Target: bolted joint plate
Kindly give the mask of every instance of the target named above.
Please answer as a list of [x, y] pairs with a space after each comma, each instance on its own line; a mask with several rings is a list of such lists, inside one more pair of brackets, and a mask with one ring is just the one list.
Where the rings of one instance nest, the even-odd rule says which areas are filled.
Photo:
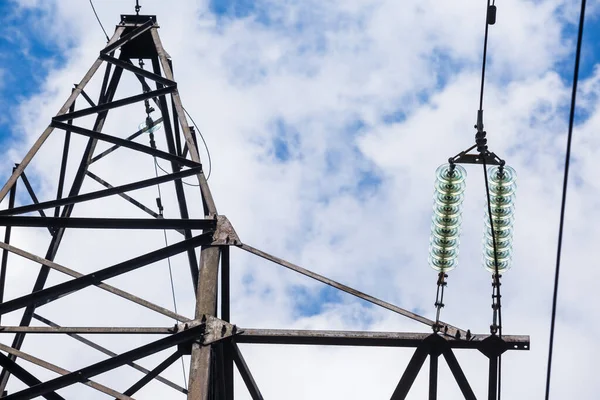
[[[210, 345], [212, 344], [231, 337], [236, 334], [242, 332], [234, 325], [210, 315], [203, 315], [202, 318], [187, 322], [176, 324], [172, 332], [174, 333], [189, 329], [201, 325], [205, 326], [202, 332], [202, 338], [198, 338], [195, 342], [204, 346]], [[179, 345], [179, 348], [182, 353], [187, 355], [191, 354], [191, 348], [193, 341]]]
[[216, 229], [213, 235], [213, 245], [233, 245], [237, 246], [242, 244], [234, 229], [232, 225], [225, 215], [221, 215], [216, 216], [217, 224]]

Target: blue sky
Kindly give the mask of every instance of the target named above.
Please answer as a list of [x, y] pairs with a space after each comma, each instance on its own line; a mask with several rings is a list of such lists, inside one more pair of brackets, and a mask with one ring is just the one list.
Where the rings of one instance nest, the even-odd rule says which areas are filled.
[[17, 7], [11, 2], [0, 2], [0, 68], [2, 72], [0, 82], [0, 105], [2, 109], [0, 116], [0, 138], [5, 138], [10, 136], [11, 113], [14, 112], [19, 102], [38, 92], [50, 68], [59, 66], [64, 58], [59, 46], [47, 39], [37, 26], [36, 21], [40, 16], [40, 12], [30, 9], [24, 9], [17, 12]]
[[[29, 97], [39, 91], [39, 84], [43, 82], [49, 69], [60, 65], [64, 59], [63, 48], [45, 36], [43, 32], [36, 28], [36, 21], [40, 16], [40, 12], [30, 8], [19, 9], [13, 1], [0, 2], [0, 104], [3, 108], [0, 112], [0, 138], [5, 139], [11, 135], [10, 127], [11, 113], [21, 100]], [[222, 18], [224, 23], [239, 18], [253, 18], [263, 24], [275, 23], [269, 19], [263, 8], [264, 3], [245, 0], [228, 1], [222, 0], [213, 0], [210, 4], [210, 10]], [[593, 74], [593, 68], [600, 52], [600, 20], [595, 14], [587, 17], [581, 68], [581, 80]], [[565, 81], [571, 81], [573, 66], [572, 59], [560, 63], [559, 70]], [[289, 154], [282, 141], [275, 144], [275, 156], [286, 158]], [[390, 123], [401, 121], [404, 117], [403, 111], [391, 112], [387, 118]], [[576, 26], [568, 26], [563, 34], [575, 41]], [[440, 53], [438, 61], [444, 70], [448, 68], [448, 57]], [[442, 71], [440, 85], [444, 86], [446, 73]], [[113, 21], [102, 21], [106, 26], [111, 27]], [[424, 93], [420, 100], [427, 100], [428, 94]], [[100, 26], [93, 25], [89, 28], [100, 30]], [[492, 28], [489, 35], [495, 35]], [[101, 1], [96, 7], [102, 8]]]

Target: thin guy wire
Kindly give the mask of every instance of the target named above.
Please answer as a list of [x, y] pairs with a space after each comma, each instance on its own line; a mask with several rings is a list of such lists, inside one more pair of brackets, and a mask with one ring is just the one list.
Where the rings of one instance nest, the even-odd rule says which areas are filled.
[[209, 169], [206, 180], [208, 181], [210, 177], [212, 170], [212, 164], [210, 152], [204, 137], [196, 124], [192, 117], [184, 107], [183, 109], [185, 113], [190, 119], [195, 128], [202, 140], [205, 148], [207, 152], [209, 167]]
[[[181, 181], [181, 182], [186, 185], [195, 187], [199, 187], [200, 185], [197, 184], [193, 184], [185, 182], [182, 178]], [[157, 167], [163, 172], [166, 174], [171, 174], [159, 165], [157, 161], [156, 163]]]
[[97, 20], [107, 40], [107, 42], [110, 40], [105, 29], [102, 24], [96, 11], [93, 3], [92, 0], [89, 0], [89, 2], [91, 6]]
[[583, 35], [584, 23], [586, 4], [586, 0], [581, 0], [581, 7], [578, 34], [575, 61], [569, 121], [565, 160], [561, 207], [557, 248], [557, 253], [554, 284], [552, 306], [551, 322], [548, 357], [545, 399], [549, 399], [554, 337], [556, 315], [558, 291], [561, 255], [567, 192], [568, 188], [568, 179], [570, 160], [572, 138], [575, 114], [577, 85], [579, 77], [579, 68]]
[[482, 69], [481, 76], [480, 98], [479, 105], [479, 111], [483, 110], [483, 101], [484, 89], [485, 77], [486, 63], [487, 55], [488, 33], [489, 27], [488, 14], [490, 7], [490, 0], [487, 0], [487, 4], [485, 24], [484, 44], [483, 53]]
[[[172, 271], [172, 267], [170, 257], [167, 257], [168, 266], [172, 296], [173, 304], [175, 313], [178, 313], [176, 301], [174, 283]], [[186, 375], [184, 361], [182, 356], [181, 361], [182, 369], [184, 380], [184, 387], [187, 391], [187, 379]], [[157, 189], [162, 209], [162, 197], [161, 193], [160, 184], [157, 184]], [[166, 229], [163, 229], [164, 242], [166, 248], [168, 245], [168, 240], [167, 238]], [[154, 157], [154, 164], [155, 174], [158, 178], [158, 171], [157, 169], [158, 165], [156, 157]], [[159, 210], [159, 211], [162, 216], [162, 211]]]

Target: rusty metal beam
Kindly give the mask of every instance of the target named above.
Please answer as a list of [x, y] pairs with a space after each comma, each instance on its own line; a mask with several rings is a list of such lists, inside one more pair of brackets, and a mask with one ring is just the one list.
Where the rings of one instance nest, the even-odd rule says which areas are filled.
[[[151, 128], [161, 122], [162, 122], [162, 117], [152, 122], [154, 123], [149, 126], [144, 125], [144, 127], [126, 138], [125, 140], [131, 141], [146, 132]], [[90, 164], [96, 162], [121, 147], [120, 145], [113, 145], [113, 146], [99, 154], [95, 156], [90, 160]]]
[[442, 353], [462, 393], [466, 400], [476, 400], [476, 397], [461, 367], [452, 350], [448, 347]]
[[404, 400], [410, 390], [428, 355], [427, 343], [422, 343], [415, 351], [408, 365], [391, 397], [391, 400]]
[[122, 193], [136, 190], [179, 179], [196, 174], [201, 170], [201, 166], [188, 169], [175, 173], [161, 176], [123, 185], [79, 195], [70, 196], [66, 198], [62, 198], [57, 200], [48, 201], [35, 204], [17, 207], [0, 211], [0, 216], [16, 215], [63, 205], [70, 205], [87, 201], [99, 199]]
[[[86, 345], [111, 357], [117, 356], [118, 354], [96, 343], [77, 334], [67, 333], [67, 335], [80, 342]], [[154, 379], [184, 394], [187, 394], [187, 390], [180, 386], [158, 375]], [[43, 323], [52, 327], [61, 327], [53, 322], [39, 315], [34, 313], [33, 318]], [[145, 368], [134, 362], [130, 362], [126, 364], [144, 374], [148, 374], [152, 372]]]
[[121, 107], [148, 99], [153, 97], [172, 92], [174, 90], [174, 86], [166, 86], [162, 89], [128, 97], [121, 99], [99, 104], [93, 107], [90, 107], [76, 111], [56, 116], [52, 119], [52, 125], [56, 128], [60, 127], [55, 123], [82, 117]]
[[[203, 246], [200, 254], [199, 277], [197, 290], [196, 319], [201, 315], [214, 315], [217, 307], [217, 292], [219, 261], [220, 251], [218, 247]], [[190, 375], [188, 388], [189, 392], [188, 400], [208, 400], [211, 364], [211, 346], [201, 346], [197, 343], [192, 346], [190, 369]], [[171, 94], [175, 108], [187, 145], [190, 149], [190, 156], [194, 162], [201, 163], [198, 151], [188, 125], [178, 92], [174, 90]], [[217, 215], [217, 210], [204, 174], [200, 171], [197, 175], [204, 208], [205, 216], [211, 217]], [[168, 56], [162, 45], [157, 30], [153, 28], [150, 30], [165, 77], [173, 81], [173, 74], [169, 64]]]
[[263, 397], [243, 357], [238, 346], [234, 343], [231, 343], [230, 345], [232, 352], [233, 358], [243, 380], [253, 400], [263, 400]]
[[[24, 368], [19, 365], [9, 357], [5, 356], [4, 354], [0, 353], [0, 365], [15, 376], [24, 383], [29, 386], [35, 386], [40, 384], [42, 382]], [[52, 391], [48, 391], [40, 395], [48, 400], [65, 400], [63, 397]], [[3, 398], [7, 398], [4, 395]]]
[[[343, 331], [309, 330], [258, 329], [257, 329], [238, 328], [238, 332], [233, 339], [239, 343], [272, 344], [315, 345], [342, 346], [403, 347], [417, 347], [425, 340], [435, 334], [426, 333], [383, 332], [363, 331]], [[469, 340], [465, 340], [439, 336], [450, 348], [465, 349], [479, 349], [485, 346], [484, 340], [490, 335], [475, 335]], [[508, 350], [529, 350], [530, 336], [513, 336], [507, 335], [502, 337], [505, 342], [504, 346]]]
[[198, 325], [191, 328], [132, 350], [65, 375], [9, 395], [4, 398], [7, 400], [28, 400], [60, 389], [81, 381], [83, 379], [88, 379], [136, 360], [143, 358], [179, 344], [188, 342], [200, 338], [204, 329], [204, 325]]
[[[10, 354], [54, 372], [60, 375], [66, 375], [72, 373], [65, 369], [31, 355], [22, 351], [14, 349], [11, 347], [0, 343], [0, 349]], [[121, 400], [135, 400], [128, 396], [91, 380], [85, 380], [80, 383]]]
[[[149, 309], [174, 319], [181, 322], [189, 322], [191, 319], [173, 312], [165, 308], [152, 303], [148, 301], [105, 283], [97, 283], [95, 286]], [[47, 267], [76, 278], [82, 277], [85, 275], [68, 268], [13, 246], [0, 242], [0, 248], [30, 260], [41, 264]]]
[[[366, 301], [432, 327], [436, 324], [436, 322], [412, 312], [359, 291], [348, 286], [296, 265], [245, 244], [238, 246], [238, 247], [248, 252], [273, 262], [289, 269], [338, 289]], [[462, 337], [467, 336], [465, 331], [441, 321], [437, 324], [442, 326], [442, 331], [447, 333], [450, 336], [456, 336], [457, 332]]]
[[165, 230], [163, 229], [179, 230], [183, 229], [196, 230], [214, 230], [216, 226], [216, 220], [212, 219], [174, 219], [156, 218], [152, 219], [126, 218], [114, 218], [44, 217], [14, 216], [0, 216], [0, 226], [25, 227], [69, 228], [84, 229], [119, 229], [123, 230], [152, 229]]
[[162, 335], [174, 333], [174, 327], [62, 327], [58, 328], [52, 327], [33, 327], [27, 326], [23, 327], [19, 326], [0, 326], [0, 333], [13, 333], [44, 334], [164, 334]]
[[[167, 103], [166, 96], [158, 96], [158, 104], [164, 123], [164, 129], [167, 146], [169, 153], [173, 154], [177, 154], [173, 138], [173, 131], [171, 125]], [[189, 213], [182, 181], [177, 179], [174, 183], [177, 200], [181, 218], [184, 219], [189, 219]], [[197, 290], [199, 274], [198, 265], [198, 260], [194, 249], [190, 249], [187, 253], [193, 291]], [[152, 62], [154, 73], [160, 76], [160, 67], [158, 57], [153, 57]], [[171, 161], [171, 168], [173, 173], [177, 172], [181, 167], [176, 163]], [[192, 233], [189, 229], [183, 231], [186, 239], [191, 237]], [[156, 89], [162, 88], [162, 83], [156, 81]]]
[[98, 284], [105, 280], [140, 268], [151, 263], [162, 260], [185, 251], [190, 247], [197, 247], [212, 241], [212, 234], [201, 234], [191, 239], [181, 241], [177, 243], [114, 265], [66, 282], [19, 297], [0, 304], [0, 314], [5, 314], [23, 307], [28, 307], [42, 305], [89, 286]]
[[[118, 197], [119, 196], [130, 203], [143, 211], [149, 215], [155, 218], [162, 218], [162, 216], [144, 205], [130, 196], [124, 193], [118, 193]], [[88, 176], [105, 187], [105, 188], [110, 189], [114, 188], [114, 186], [110, 184], [106, 181], [94, 174], [87, 170], [86, 175]], [[182, 232], [181, 229], [177, 231]]]
[[134, 394], [146, 385], [181, 357], [181, 353], [177, 350], [170, 356], [139, 380], [133, 385], [123, 393], [131, 397]]
[[[0, 264], [0, 303], [4, 302], [5, 283], [6, 283], [8, 257], [9, 253], [6, 249], [3, 249]], [[8, 206], [10, 208], [14, 207], [16, 195], [17, 186], [16, 182], [10, 190]], [[4, 243], [8, 243], [10, 242], [12, 227], [5, 227]], [[14, 171], [16, 167], [12, 169]]]
[[53, 120], [51, 125], [59, 129], [66, 130], [97, 140], [99, 140], [117, 145], [151, 155], [165, 160], [178, 162], [179, 164], [190, 167], [197, 167], [202, 165], [194, 161], [180, 157], [176, 155], [149, 147], [141, 144], [114, 136], [101, 133], [96, 130], [92, 130], [73, 125], [71, 126], [59, 121]]

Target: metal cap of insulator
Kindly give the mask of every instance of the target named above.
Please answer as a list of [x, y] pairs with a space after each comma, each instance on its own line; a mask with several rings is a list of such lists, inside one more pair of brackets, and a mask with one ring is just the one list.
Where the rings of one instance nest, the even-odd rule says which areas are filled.
[[437, 271], [450, 271], [457, 266], [462, 207], [465, 187], [466, 170], [460, 165], [443, 164], [436, 171], [436, 179], [434, 193], [433, 215], [432, 219], [428, 261], [430, 266]]
[[[512, 250], [513, 230], [515, 206], [516, 180], [516, 173], [511, 167], [507, 166], [501, 167], [497, 165], [488, 169], [488, 182], [490, 194], [490, 204], [494, 234], [493, 239], [490, 223], [490, 218], [487, 206], [485, 212], [485, 227], [483, 245], [483, 263], [485, 268], [494, 274], [496, 270], [496, 259], [498, 264], [498, 272], [501, 274], [510, 268], [512, 260]], [[496, 257], [494, 257], [494, 238], [496, 249]]]

